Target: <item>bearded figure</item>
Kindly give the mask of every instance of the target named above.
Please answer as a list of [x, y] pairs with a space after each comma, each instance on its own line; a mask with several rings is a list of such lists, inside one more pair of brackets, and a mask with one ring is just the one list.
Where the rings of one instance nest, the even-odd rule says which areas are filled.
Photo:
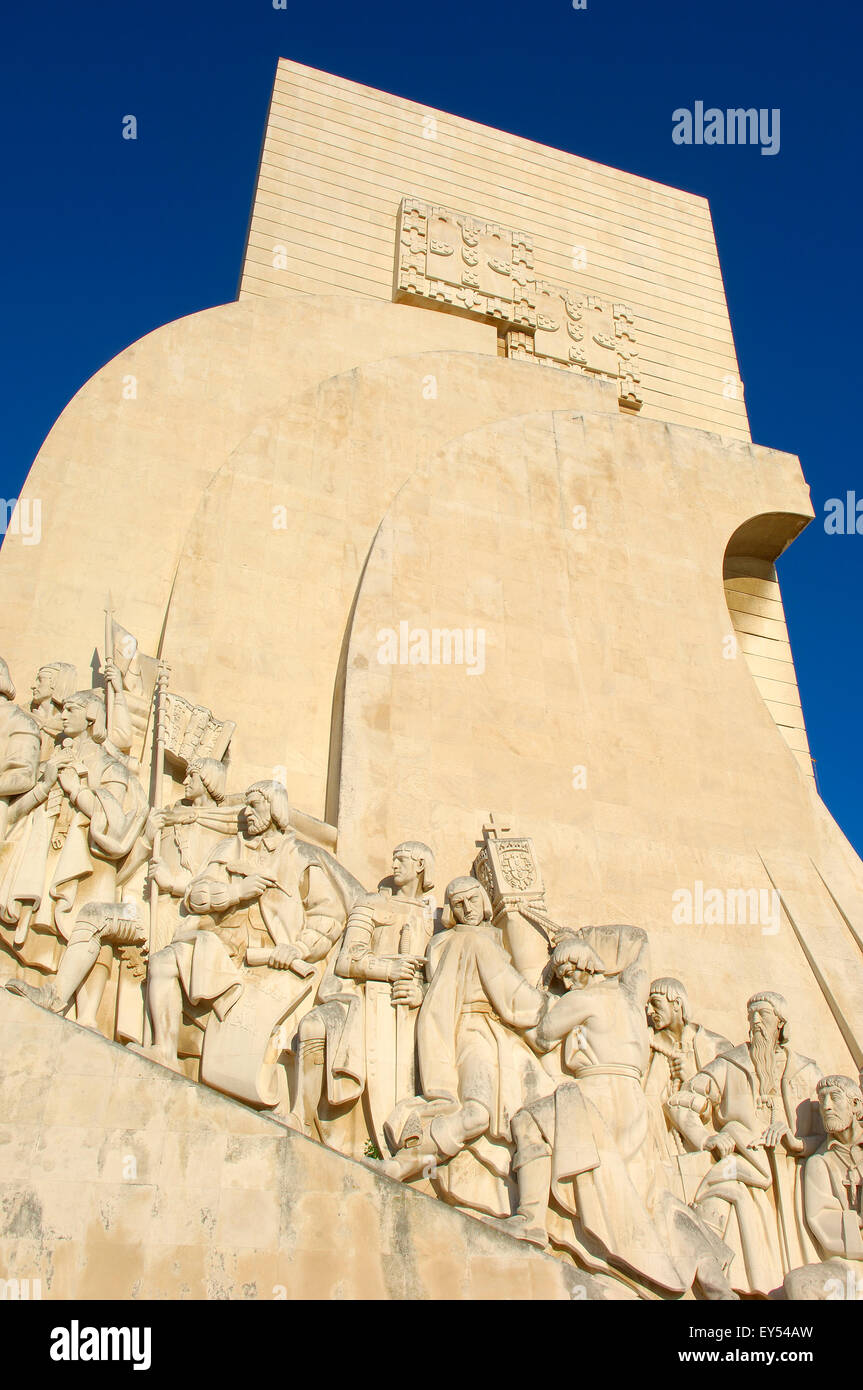
[[735, 1290], [765, 1296], [779, 1289], [788, 1271], [808, 1262], [814, 1255], [813, 1241], [802, 1216], [801, 1160], [814, 1152], [824, 1138], [816, 1088], [822, 1072], [815, 1061], [790, 1049], [788, 1007], [782, 995], [764, 990], [748, 1000], [749, 1041], [714, 1059], [668, 1101], [667, 1115], [693, 1149], [709, 1151], [716, 1160], [697, 1190], [694, 1204], [704, 1220], [737, 1252], [732, 1274]]

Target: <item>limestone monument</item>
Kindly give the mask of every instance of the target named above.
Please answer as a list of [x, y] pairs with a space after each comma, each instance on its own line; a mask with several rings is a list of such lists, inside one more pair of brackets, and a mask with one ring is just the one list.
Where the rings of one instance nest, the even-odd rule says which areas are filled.
[[863, 1178], [863, 866], [817, 793], [774, 562], [813, 517], [798, 459], [751, 440], [708, 207], [703, 199], [283, 60], [278, 64], [237, 300], [161, 327], [103, 366], [62, 412], [31, 469], [21, 500], [42, 501], [42, 542], [23, 548], [12, 526], [0, 554], [0, 996], [5, 1130], [0, 1276], [41, 1281], [45, 1297], [734, 1299], [859, 1297]]

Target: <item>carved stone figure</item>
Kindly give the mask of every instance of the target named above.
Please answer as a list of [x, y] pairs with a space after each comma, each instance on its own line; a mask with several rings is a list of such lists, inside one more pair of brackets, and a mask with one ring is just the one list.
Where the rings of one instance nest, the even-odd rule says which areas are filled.
[[215, 844], [237, 829], [238, 805], [225, 805], [226, 764], [212, 759], [198, 759], [189, 763], [183, 783], [184, 796], [171, 807], [151, 810], [142, 836], [123, 868], [122, 881], [128, 881], [148, 858], [153, 846], [156, 829], [160, 831], [158, 857], [150, 857], [148, 874], [170, 906], [159, 914], [159, 941], [152, 944], [155, 951], [170, 941], [190, 914], [184, 899], [191, 882], [208, 861]]
[[404, 1181], [427, 1172], [439, 1194], [449, 1201], [495, 1215], [510, 1211], [511, 1117], [528, 1102], [552, 1091], [556, 1082], [524, 1038], [540, 1021], [546, 1007], [546, 994], [530, 985], [512, 964], [501, 943], [499, 930], [490, 925], [492, 911], [488, 896], [476, 878], [464, 877], [452, 880], [445, 893], [449, 929], [433, 937], [427, 956], [428, 988], [417, 1019], [417, 1043], [422, 1095], [399, 1102], [385, 1127], [395, 1157], [383, 1160], [383, 1172]]
[[542, 1248], [552, 1239], [569, 1250], [589, 1269], [615, 1268], [637, 1284], [680, 1295], [697, 1282], [707, 1297], [732, 1298], [723, 1270], [731, 1254], [662, 1183], [642, 1084], [649, 1050], [645, 1010], [647, 991], [647, 936], [641, 929], [629, 926], [588, 927], [560, 941], [552, 954], [552, 968], [567, 992], [551, 1005], [536, 1030], [538, 1046], [549, 1050], [561, 1043], [566, 1080], [552, 1094], [526, 1106], [513, 1118], [519, 1198], [517, 1214], [497, 1226]]
[[728, 1039], [693, 1021], [687, 991], [681, 981], [668, 977], [653, 980], [650, 986], [647, 1010], [650, 1029], [650, 1055], [645, 1086], [646, 1093], [658, 1095], [663, 1102], [718, 1055], [731, 1050], [732, 1044]]
[[668, 976], [653, 981], [650, 986], [647, 1009], [650, 1032], [650, 1053], [645, 1081], [645, 1092], [653, 1106], [652, 1113], [661, 1123], [657, 1127], [660, 1149], [673, 1159], [686, 1148], [680, 1131], [667, 1121], [666, 1105], [669, 1099], [719, 1054], [730, 1051], [733, 1046], [729, 1040], [693, 1021], [686, 987], [678, 980]]
[[75, 692], [77, 685], [77, 674], [75, 666], [62, 662], [53, 662], [39, 668], [34, 679], [30, 711], [41, 731], [41, 757], [44, 761], [50, 757], [56, 740], [62, 731], [62, 710], [65, 700]]
[[40, 752], [40, 732], [35, 720], [15, 703], [15, 690], [6, 663], [0, 657], [0, 845], [4, 842], [11, 802], [32, 789], [36, 782]]
[[412, 840], [398, 845], [393, 852], [391, 886], [358, 902], [352, 909], [333, 973], [322, 980], [317, 1005], [300, 1021], [297, 1072], [297, 1097], [290, 1123], [307, 1134], [326, 1138], [317, 1119], [325, 1080], [327, 1105], [335, 1109], [350, 1106], [366, 1093], [368, 1130], [380, 1151], [385, 1144], [384, 1123], [398, 1100], [416, 1093], [415, 1038], [416, 1012], [424, 996], [418, 979], [434, 926], [434, 856], [429, 846]]
[[[260, 1079], [264, 1051], [274, 1030], [309, 996], [320, 977], [326, 957], [343, 932], [349, 908], [363, 889], [328, 853], [299, 839], [290, 827], [290, 806], [285, 788], [277, 782], [258, 782], [246, 790], [238, 834], [221, 841], [186, 891], [187, 929], [150, 959], [148, 1001], [154, 1043], [140, 1051], [175, 1069], [183, 1002], [194, 1011], [210, 1013], [201, 1064], [201, 1079], [255, 1104], [275, 1104], [278, 1098]], [[290, 972], [283, 981], [274, 983], [265, 978], [269, 972]], [[248, 1005], [253, 1005], [253, 1018], [245, 1017]], [[236, 1005], [245, 995], [239, 1016]]]
[[705, 1221], [737, 1251], [732, 1282], [741, 1292], [767, 1294], [781, 1286], [786, 1272], [810, 1260], [814, 1247], [802, 1219], [797, 1158], [813, 1153], [823, 1137], [815, 1090], [821, 1073], [815, 1061], [790, 1050], [788, 1010], [783, 996], [764, 990], [748, 1000], [749, 1041], [714, 1059], [668, 1101], [668, 1115], [691, 1147], [711, 1151], [716, 1160], [698, 1188], [694, 1203]]
[[829, 1075], [818, 1082], [817, 1095], [826, 1137], [814, 1154], [807, 1158], [804, 1167], [803, 1192], [805, 1219], [823, 1262], [794, 1270], [785, 1277], [785, 1288], [788, 1299], [847, 1300], [859, 1301], [863, 1296], [863, 1222], [861, 1198], [863, 1191], [863, 1092], [857, 1082], [842, 1075]]
[[[15, 929], [11, 945], [21, 961], [49, 971], [56, 966], [56, 940], [69, 941], [79, 908], [86, 901], [112, 902], [115, 898], [118, 867], [132, 849], [146, 819], [147, 805], [143, 789], [126, 764], [107, 753], [104, 707], [96, 692], [83, 690], [65, 699], [61, 717], [63, 741], [41, 767], [35, 786], [10, 807], [9, 824], [21, 824], [14, 851], [8, 859], [0, 888], [0, 920]], [[93, 1027], [111, 963], [111, 948], [107, 944], [76, 998], [78, 1021]]]
[[[106, 947], [122, 952], [130, 948], [145, 948], [146, 933], [139, 904], [133, 901], [87, 903], [80, 910], [55, 975], [40, 986], [18, 979], [8, 981], [5, 986], [10, 992], [27, 997], [33, 1002], [56, 1013], [66, 1013], [81, 991]], [[84, 1015], [80, 1009], [78, 1022], [95, 1028], [95, 1019]]]

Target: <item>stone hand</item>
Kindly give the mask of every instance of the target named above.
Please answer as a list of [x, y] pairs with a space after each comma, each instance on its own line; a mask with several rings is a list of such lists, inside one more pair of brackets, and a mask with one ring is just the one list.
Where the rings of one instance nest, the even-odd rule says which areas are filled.
[[114, 662], [110, 661], [106, 661], [103, 668], [103, 674], [106, 685], [110, 685], [113, 690], [118, 693], [123, 689], [121, 672]]
[[789, 1152], [796, 1153], [803, 1152], [805, 1145], [795, 1137], [787, 1124], [780, 1122], [769, 1125], [760, 1142], [764, 1148], [775, 1148], [782, 1144]]
[[288, 944], [280, 944], [273, 949], [267, 963], [270, 969], [287, 970], [301, 953], [295, 946]]
[[63, 767], [69, 765], [74, 759], [73, 749], [69, 740], [65, 740], [61, 746], [55, 749], [50, 761], [58, 770]]
[[396, 981], [391, 987], [391, 1000], [394, 1005], [405, 1005], [411, 1008], [417, 1008], [423, 1001], [423, 990], [416, 979]]
[[81, 783], [79, 775], [75, 768], [69, 764], [59, 767], [58, 777], [59, 783], [63, 790], [68, 796], [73, 797], [79, 791]]
[[734, 1141], [732, 1137], [722, 1133], [708, 1136], [701, 1147], [705, 1150], [715, 1152], [719, 1158], [727, 1157], [734, 1151], [735, 1145]]
[[172, 877], [160, 859], [153, 858], [149, 861], [148, 872], [148, 876], [157, 886], [161, 890], [165, 892], [170, 892], [172, 888]]
[[59, 763], [56, 756], [44, 763], [39, 775], [39, 780], [41, 784], [49, 788], [53, 786], [57, 783], [59, 774]]
[[413, 980], [416, 974], [417, 966], [415, 958], [411, 957], [401, 956], [390, 962], [388, 969], [388, 976], [391, 983], [406, 982]]
[[238, 890], [240, 903], [250, 902], [259, 899], [272, 885], [272, 881], [265, 876], [255, 873], [251, 873], [244, 878]]

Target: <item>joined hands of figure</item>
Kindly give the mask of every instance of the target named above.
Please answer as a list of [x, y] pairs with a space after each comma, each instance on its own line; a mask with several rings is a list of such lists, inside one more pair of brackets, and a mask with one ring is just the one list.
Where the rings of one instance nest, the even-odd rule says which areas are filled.
[[79, 774], [74, 764], [74, 750], [68, 738], [56, 751], [46, 767], [52, 765], [56, 770], [56, 778], [65, 794], [73, 801], [80, 788], [81, 782]]

